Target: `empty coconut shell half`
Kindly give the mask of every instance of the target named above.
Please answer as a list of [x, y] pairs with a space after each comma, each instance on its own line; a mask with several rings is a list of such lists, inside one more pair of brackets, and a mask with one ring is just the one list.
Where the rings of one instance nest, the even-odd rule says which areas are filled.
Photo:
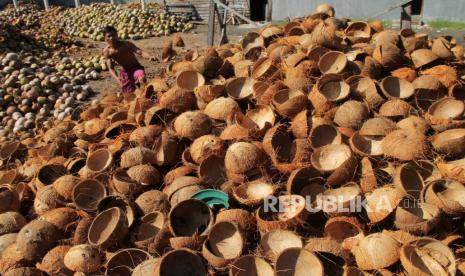
[[126, 235], [128, 231], [128, 224], [125, 212], [118, 207], [114, 207], [105, 210], [98, 214], [94, 219], [89, 229], [88, 236], [88, 241], [91, 245], [98, 246], [102, 248], [106, 248], [110, 246], [114, 245], [121, 241]]
[[213, 224], [213, 215], [211, 210], [207, 204], [202, 201], [195, 199], [190, 199], [179, 202], [175, 207], [174, 205], [169, 214], [169, 226], [171, 231], [174, 236], [186, 236], [190, 237], [196, 234], [199, 235], [203, 235], [207, 234], [210, 230]]
[[438, 206], [433, 205], [428, 203], [421, 203], [418, 201], [409, 197], [406, 197], [401, 201], [397, 207], [395, 215], [395, 225], [398, 229], [403, 230], [411, 234], [418, 235], [424, 235], [431, 231], [439, 223], [441, 216], [441, 211]]
[[465, 210], [465, 203], [463, 199], [463, 193], [465, 189], [464, 185], [460, 182], [451, 180], [440, 179], [438, 180], [432, 181], [425, 186], [422, 192], [421, 198], [427, 203], [437, 206], [444, 212], [449, 215], [454, 216], [461, 215]]
[[[356, 246], [352, 251], [355, 257], [356, 262], [358, 267], [364, 270], [370, 270], [386, 268], [397, 262], [399, 259], [399, 253], [401, 246], [401, 244], [393, 238], [388, 235], [381, 233], [374, 233], [360, 239], [359, 243]], [[368, 254], [366, 253], [371, 252]]]
[[269, 260], [272, 262], [275, 262], [277, 257], [286, 249], [291, 248], [303, 248], [303, 242], [301, 238], [297, 233], [287, 230], [280, 229], [276, 229], [266, 233], [262, 236], [259, 244], [261, 253]]
[[280, 276], [289, 275], [305, 275], [303, 274], [317, 275], [321, 276], [324, 275], [324, 269], [323, 265], [317, 256], [313, 253], [305, 249], [297, 248], [289, 248], [282, 251], [277, 258], [275, 265], [275, 271], [276, 275]]

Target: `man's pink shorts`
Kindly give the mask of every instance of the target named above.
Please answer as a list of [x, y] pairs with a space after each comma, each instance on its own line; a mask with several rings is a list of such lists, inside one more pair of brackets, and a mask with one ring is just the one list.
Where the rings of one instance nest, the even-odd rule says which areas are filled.
[[144, 68], [141, 66], [127, 71], [123, 70], [120, 73], [120, 77], [122, 81], [123, 84], [122, 89], [123, 94], [127, 94], [134, 93], [134, 92], [136, 88], [136, 82], [140, 79], [145, 77], [145, 73]]

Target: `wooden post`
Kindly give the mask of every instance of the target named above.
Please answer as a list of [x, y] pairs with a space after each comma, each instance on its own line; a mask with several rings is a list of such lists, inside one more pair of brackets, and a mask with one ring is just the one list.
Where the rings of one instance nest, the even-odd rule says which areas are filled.
[[80, 4], [80, 0], [74, 0], [75, 3], [75, 7], [78, 8], [79, 8]]
[[140, 0], [141, 2], [142, 11], [143, 10], [145, 10], [145, 0]]
[[266, 22], [271, 22], [272, 20], [272, 0], [267, 0], [266, 9]]
[[401, 14], [400, 25], [400, 29], [405, 29], [403, 28], [409, 29], [411, 28], [412, 14], [412, 1], [409, 2], [401, 6]]
[[48, 12], [49, 8], [49, 4], [48, 0], [43, 0], [44, 4], [45, 11], [46, 9]]
[[[224, 9], [223, 17], [222, 18], [219, 22], [221, 30], [221, 35], [219, 45], [222, 45], [228, 43], [229, 40], [227, 36], [227, 28], [226, 30], [227, 24], [227, 9]], [[221, 18], [219, 12], [217, 8], [219, 20]]]
[[208, 33], [207, 42], [209, 46], [213, 46], [214, 42], [215, 23], [215, 15], [216, 3], [212, 0], [210, 0], [209, 11]]
[[18, 4], [17, 0], [13, 0], [13, 2], [15, 10], [18, 10], [19, 6], [18, 8]]
[[109, 2], [113, 5], [116, 3], [114, 2], [116, 1], [112, 0]]

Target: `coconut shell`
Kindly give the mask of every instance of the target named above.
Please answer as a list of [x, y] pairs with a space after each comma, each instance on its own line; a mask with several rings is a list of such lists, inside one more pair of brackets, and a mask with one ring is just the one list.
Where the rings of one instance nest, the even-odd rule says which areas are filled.
[[441, 211], [437, 206], [426, 203], [423, 203], [414, 205], [412, 199], [408, 198], [403, 200], [399, 205], [396, 210], [395, 219], [395, 224], [398, 229], [403, 230], [411, 234], [418, 235], [425, 235], [435, 227], [436, 227], [440, 220]]
[[279, 254], [284, 250], [288, 248], [292, 248], [296, 247], [299, 248], [303, 248], [303, 243], [300, 237], [295, 233], [291, 231], [278, 229], [279, 230], [273, 230], [263, 235], [261, 239], [259, 244], [260, 250], [264, 256], [264, 257], [273, 262], [275, 262]]
[[98, 201], [105, 197], [107, 194], [106, 190], [103, 184], [97, 180], [93, 179], [87, 179], [89, 180], [84, 180], [80, 182], [73, 188], [72, 195], [72, 199], [77, 208], [88, 211], [96, 210]]
[[416, 78], [417, 76], [416, 72], [413, 68], [407, 67], [402, 67], [395, 70], [391, 71], [391, 76], [397, 77], [397, 78], [405, 80], [409, 82], [413, 82]]
[[283, 83], [291, 89], [303, 91], [306, 93], [308, 93], [313, 84], [312, 77], [318, 73], [317, 65], [314, 61], [304, 60], [296, 66], [288, 69], [286, 72], [286, 76]]
[[161, 95], [159, 99], [159, 105], [163, 108], [165, 108], [175, 113], [181, 113], [185, 111], [190, 110], [193, 105], [195, 101], [195, 94], [191, 91], [180, 88], [174, 87], [169, 90]]
[[156, 125], [151, 125], [144, 127], [140, 127], [136, 129], [130, 134], [129, 141], [137, 144], [138, 146], [150, 148], [153, 146], [157, 138], [161, 133], [162, 132], [162, 128], [160, 126]]
[[77, 224], [79, 217], [78, 213], [74, 209], [66, 207], [58, 208], [50, 210], [46, 212], [41, 215], [40, 220], [44, 220], [51, 223], [57, 227], [60, 231], [64, 233], [71, 234], [74, 225]]
[[18, 251], [22, 254], [25, 259], [32, 261], [40, 260], [54, 245], [55, 241], [56, 241], [60, 238], [61, 234], [57, 228], [52, 224], [48, 222], [40, 220], [33, 220], [27, 224], [20, 230], [18, 234], [16, 243]]
[[369, 112], [367, 108], [363, 103], [356, 101], [351, 100], [344, 103], [337, 109], [334, 119], [335, 123], [340, 126], [355, 129], [359, 129], [368, 116]]
[[53, 185], [50, 185], [45, 187], [38, 190], [36, 194], [36, 198], [34, 200], [34, 209], [36, 213], [40, 215], [46, 212], [47, 211], [64, 205], [64, 201], [54, 188]]
[[307, 103], [307, 98], [303, 92], [298, 90], [285, 89], [279, 91], [273, 95], [271, 103], [275, 110], [282, 116], [286, 118], [291, 118], [301, 111], [306, 107]]
[[410, 116], [404, 119], [403, 119], [396, 124], [398, 128], [406, 130], [416, 130], [421, 133], [426, 133], [430, 128], [430, 127], [424, 118], [416, 116]]
[[190, 273], [190, 275], [206, 275], [207, 271], [205, 266], [202, 261], [202, 260], [194, 251], [187, 249], [176, 249], [178, 250], [173, 250], [167, 253], [161, 258], [158, 269], [157, 268], [154, 275], [166, 275], [170, 274], [175, 275], [186, 275], [186, 273]]
[[[189, 200], [182, 201], [172, 208], [169, 214], [169, 224], [170, 230], [174, 236], [191, 236], [197, 233], [201, 235], [208, 233], [208, 232], [213, 224], [213, 217], [212, 212], [208, 206], [202, 201], [194, 199], [187, 199]], [[186, 224], [185, 222], [189, 222]]]
[[194, 140], [194, 139], [207, 134], [210, 132], [212, 125], [210, 118], [206, 115], [198, 111], [188, 111], [183, 113], [177, 117], [174, 123], [174, 128], [176, 132], [180, 137], [189, 139]]
[[127, 168], [132, 167], [138, 165], [153, 163], [155, 162], [155, 155], [153, 151], [147, 148], [141, 147], [136, 147], [128, 150], [124, 152], [121, 156], [120, 166], [123, 168]]
[[[367, 236], [361, 239], [357, 247], [353, 251], [358, 267], [365, 270], [381, 269], [389, 266], [395, 263], [399, 260], [399, 252], [402, 245], [394, 239], [387, 235], [380, 233], [375, 233]], [[371, 254], [366, 254], [366, 252], [371, 252]]]
[[[10, 234], [5, 234], [0, 236], [0, 257], [7, 247], [8, 247], [16, 242], [16, 239], [18, 234], [16, 233], [8, 233]], [[0, 267], [1, 269], [1, 265], [0, 264]], [[1, 261], [0, 263], [1, 264]]]
[[84, 273], [94, 272], [100, 269], [101, 265], [101, 260], [99, 251], [94, 247], [90, 245], [86, 244], [77, 245], [70, 248], [64, 257], [64, 264], [69, 270], [77, 272], [86, 272]]
[[230, 276], [236, 275], [237, 276], [244, 276], [248, 275], [259, 276], [271, 275], [274, 273], [273, 269], [270, 264], [269, 264], [263, 259], [258, 257], [247, 255], [248, 256], [243, 256], [232, 263], [229, 272]]
[[242, 142], [238, 142], [231, 145], [228, 149], [225, 156], [225, 167], [227, 171], [236, 174], [247, 174], [257, 169], [261, 165], [263, 164], [264, 156], [262, 150], [255, 145], [251, 143]]
[[419, 159], [425, 156], [427, 152], [426, 138], [423, 134], [418, 132], [415, 130], [406, 130], [402, 129], [400, 130], [396, 130], [390, 133], [383, 139], [382, 144], [382, 148], [385, 155], [391, 157], [396, 158], [400, 160], [406, 161], [410, 160]]
[[155, 185], [161, 182], [161, 176], [160, 174], [156, 168], [150, 165], [146, 164], [147, 165], [139, 165], [132, 167], [127, 171], [127, 175], [133, 180], [142, 185], [146, 186]]
[[168, 199], [166, 195], [161, 192], [157, 190], [151, 190], [141, 194], [135, 201], [135, 202], [139, 209], [142, 214], [146, 214], [158, 211], [165, 213], [169, 211], [170, 207]]
[[0, 235], [3, 235], [11, 233], [17, 232], [27, 223], [26, 219], [19, 213], [10, 211], [0, 214]]
[[433, 67], [426, 70], [422, 71], [422, 74], [432, 76], [440, 80], [444, 86], [448, 88], [457, 83], [458, 79], [457, 72], [453, 67], [446, 65], [438, 65]]
[[53, 186], [56, 192], [67, 201], [70, 201], [72, 198], [72, 191], [75, 186], [81, 181], [80, 178], [76, 177], [72, 175], [65, 175], [60, 177], [53, 182]]
[[117, 207], [113, 207], [105, 210], [97, 215], [94, 219], [89, 229], [88, 236], [88, 241], [90, 245], [97, 246], [104, 248], [108, 247], [117, 243], [121, 241], [127, 233], [128, 229], [128, 224], [125, 213], [121, 209]]
[[464, 139], [465, 129], [450, 129], [432, 136], [431, 141], [433, 146], [435, 150], [441, 153], [446, 154], [446, 156], [451, 157], [462, 155], [465, 153], [465, 148], [463, 140]]
[[234, 99], [221, 97], [215, 99], [208, 103], [203, 112], [209, 117], [214, 120], [227, 121], [232, 119], [232, 115], [239, 111], [240, 111], [239, 105], [237, 103]]
[[40, 276], [42, 275], [41, 271], [36, 268], [32, 267], [20, 267], [22, 268], [18, 268], [12, 269], [8, 271], [3, 275], [7, 276]]
[[371, 223], [375, 224], [383, 222], [387, 218], [395, 211], [395, 208], [401, 200], [404, 194], [403, 192], [398, 189], [393, 185], [387, 185], [375, 189], [371, 192], [365, 194], [367, 202], [367, 215]]
[[3, 213], [9, 211], [15, 211], [19, 209], [20, 205], [20, 199], [18, 194], [14, 189], [12, 186], [2, 185], [4, 186], [0, 186], [0, 213]]
[[[308, 273], [312, 275], [324, 275], [324, 269], [323, 265], [316, 255], [310, 251], [304, 249], [296, 248], [288, 248], [281, 252], [279, 256], [277, 257], [275, 265], [275, 272], [277, 276], [287, 275], [288, 272], [292, 275], [298, 275], [302, 273]], [[300, 262], [294, 262], [297, 258]]]
[[72, 243], [73, 245], [77, 245], [87, 243], [88, 239], [88, 232], [93, 220], [93, 218], [89, 216], [90, 217], [85, 217], [80, 220], [77, 225], [74, 234], [72, 238]]
[[44, 257], [41, 262], [36, 265], [38, 269], [47, 273], [50, 275], [73, 275], [72, 271], [65, 267], [64, 260], [66, 254], [70, 250], [71, 246], [64, 245], [60, 245], [50, 250]]
[[7, 247], [3, 250], [2, 257], [0, 260], [0, 271], [2, 274], [6, 273], [6, 272], [14, 269], [33, 265], [32, 261], [26, 259], [22, 253], [18, 249], [17, 243], [13, 243]]

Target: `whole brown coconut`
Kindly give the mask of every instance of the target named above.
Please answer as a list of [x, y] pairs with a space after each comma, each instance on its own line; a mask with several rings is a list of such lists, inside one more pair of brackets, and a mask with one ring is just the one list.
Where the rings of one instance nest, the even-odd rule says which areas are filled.
[[55, 242], [61, 238], [61, 234], [56, 227], [52, 224], [46, 221], [36, 219], [30, 222], [23, 227], [18, 234], [16, 243], [19, 252], [23, 255], [25, 259], [32, 261], [36, 261], [41, 259], [54, 245]]
[[176, 118], [174, 122], [174, 128], [176, 132], [181, 138], [185, 138], [193, 140], [203, 135], [209, 134], [211, 130], [212, 123], [209, 117], [203, 113], [198, 111], [188, 111], [183, 113]]
[[66, 267], [72, 271], [78, 272], [82, 272], [86, 273], [95, 272], [101, 268], [101, 260], [99, 251], [94, 247], [90, 245], [86, 244], [77, 245], [70, 248], [64, 257], [64, 263]]
[[59, 245], [49, 251], [44, 257], [41, 262], [36, 265], [38, 269], [47, 273], [50, 275], [73, 275], [72, 271], [65, 267], [64, 260], [66, 254], [72, 246], [63, 245]]
[[416, 130], [408, 129], [401, 129], [390, 132], [383, 140], [382, 143], [382, 149], [385, 155], [391, 157], [396, 158], [403, 161], [407, 161], [411, 160], [420, 159], [426, 155], [428, 148], [426, 142], [426, 137], [421, 133]]
[[235, 174], [245, 174], [258, 168], [263, 162], [264, 158], [264, 154], [262, 150], [254, 144], [245, 142], [238, 142], [231, 145], [228, 149], [225, 156], [225, 166], [226, 170]]
[[367, 118], [369, 114], [369, 112], [365, 104], [354, 100], [350, 100], [343, 103], [337, 110], [334, 118], [334, 122], [338, 125], [342, 127], [346, 127], [354, 129], [359, 129]]
[[147, 164], [142, 164], [144, 165], [137, 165], [132, 167], [127, 170], [127, 175], [133, 180], [142, 185], [147, 186], [155, 185], [161, 182], [161, 175], [157, 169], [151, 165]]

